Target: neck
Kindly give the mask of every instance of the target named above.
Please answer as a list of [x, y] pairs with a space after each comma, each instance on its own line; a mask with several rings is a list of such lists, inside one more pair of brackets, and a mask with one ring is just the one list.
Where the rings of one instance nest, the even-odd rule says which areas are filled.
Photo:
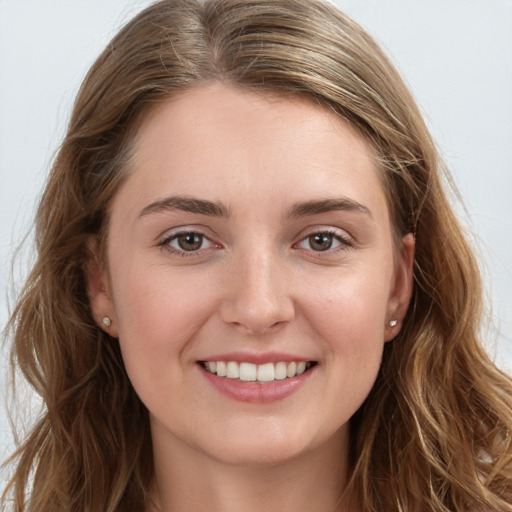
[[348, 505], [343, 493], [347, 477], [347, 456], [348, 432], [335, 436], [323, 446], [290, 460], [272, 464], [250, 465], [227, 464], [179, 442], [166, 446], [154, 445], [155, 475], [151, 491], [155, 506], [148, 512], [179, 512], [186, 510], [217, 512], [233, 512], [242, 510], [246, 512], [300, 512], [304, 511], [339, 512], [355, 512], [355, 508]]

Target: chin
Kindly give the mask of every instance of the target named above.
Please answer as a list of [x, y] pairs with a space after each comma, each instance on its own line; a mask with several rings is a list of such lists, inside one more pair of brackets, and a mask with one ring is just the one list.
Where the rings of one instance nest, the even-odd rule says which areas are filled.
[[233, 433], [224, 436], [224, 442], [218, 443], [211, 447], [210, 456], [219, 461], [229, 465], [261, 467], [273, 467], [282, 465], [295, 460], [315, 450], [323, 442], [311, 439], [307, 436], [302, 436], [297, 432], [274, 429], [262, 429], [250, 428], [237, 435]]
[[228, 465], [242, 467], [278, 467], [297, 459], [303, 454], [304, 451], [281, 446], [276, 449], [269, 448], [268, 443], [264, 448], [258, 444], [257, 446], [251, 446], [246, 448], [242, 447], [225, 452], [212, 454], [217, 461]]

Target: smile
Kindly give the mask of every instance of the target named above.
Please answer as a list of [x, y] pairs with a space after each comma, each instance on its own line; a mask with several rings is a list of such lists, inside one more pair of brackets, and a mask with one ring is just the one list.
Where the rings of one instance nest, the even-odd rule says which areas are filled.
[[256, 364], [247, 362], [223, 361], [204, 361], [200, 363], [209, 373], [229, 379], [235, 379], [246, 382], [273, 382], [277, 380], [283, 380], [301, 375], [312, 367], [316, 363], [303, 361], [297, 362], [281, 362], [260, 364]]

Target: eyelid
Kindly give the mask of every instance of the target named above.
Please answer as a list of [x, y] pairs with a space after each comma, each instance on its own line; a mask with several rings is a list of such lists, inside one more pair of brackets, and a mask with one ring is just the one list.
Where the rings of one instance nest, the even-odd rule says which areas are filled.
[[353, 249], [355, 245], [355, 241], [346, 231], [330, 226], [315, 226], [302, 231], [298, 237], [298, 241], [294, 243], [294, 247], [302, 249], [299, 245], [307, 240], [311, 236], [319, 234], [323, 234], [331, 236], [339, 242], [338, 246], [322, 251], [316, 251], [312, 249], [303, 248], [319, 257], [323, 255], [327, 256], [339, 251], [345, 251], [349, 249]]
[[[158, 240], [157, 246], [170, 253], [181, 256], [198, 256], [204, 254], [204, 252], [212, 248], [219, 248], [223, 247], [219, 243], [214, 241], [211, 236], [208, 236], [203, 228], [198, 226], [180, 226], [166, 231]], [[179, 237], [188, 234], [193, 234], [198, 235], [209, 242], [209, 246], [205, 248], [189, 251], [179, 249], [170, 245], [171, 242]]]
[[[207, 229], [202, 226], [192, 225], [188, 226], [181, 226], [165, 231], [158, 239], [157, 246], [167, 251], [172, 254], [183, 256], [199, 256], [212, 249], [221, 249], [223, 245], [215, 241], [211, 235], [206, 234]], [[346, 251], [354, 248], [356, 242], [353, 237], [344, 230], [331, 226], [323, 226], [311, 226], [303, 230], [296, 238], [297, 241], [293, 243], [293, 248], [305, 250], [313, 254], [317, 257], [327, 257], [339, 251]], [[199, 235], [209, 242], [208, 247], [190, 251], [182, 250], [171, 246], [170, 242], [185, 234], [194, 234]], [[312, 249], [303, 248], [299, 246], [310, 237], [317, 234], [326, 234], [336, 239], [339, 244], [324, 251], [316, 251]]]

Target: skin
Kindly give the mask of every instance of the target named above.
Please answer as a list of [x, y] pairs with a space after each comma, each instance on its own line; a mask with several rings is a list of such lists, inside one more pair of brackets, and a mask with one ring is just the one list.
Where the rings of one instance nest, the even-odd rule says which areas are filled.
[[[106, 314], [113, 320], [108, 332], [119, 340], [128, 374], [137, 393], [149, 410], [154, 447], [155, 473], [152, 495], [160, 510], [256, 511], [357, 510], [338, 501], [349, 471], [347, 465], [348, 421], [369, 393], [379, 369], [384, 345], [397, 335], [410, 298], [414, 243], [411, 235], [395, 241], [379, 169], [371, 147], [346, 123], [320, 107], [300, 98], [256, 95], [215, 83], [191, 89], [152, 112], [139, 131], [128, 177], [112, 201], [107, 251], [109, 274], [98, 260], [89, 269], [89, 292], [93, 310], [99, 322]], [[252, 356], [279, 352], [317, 362], [302, 386], [288, 397], [268, 403], [248, 403], [228, 397], [211, 385], [198, 361], [234, 351]], [[176, 198], [194, 198], [215, 203], [220, 211], [187, 212]], [[182, 251], [176, 235], [185, 232], [200, 236], [194, 250]], [[397, 319], [399, 324], [390, 328], [389, 320]], [[324, 245], [315, 244], [319, 233]]]

